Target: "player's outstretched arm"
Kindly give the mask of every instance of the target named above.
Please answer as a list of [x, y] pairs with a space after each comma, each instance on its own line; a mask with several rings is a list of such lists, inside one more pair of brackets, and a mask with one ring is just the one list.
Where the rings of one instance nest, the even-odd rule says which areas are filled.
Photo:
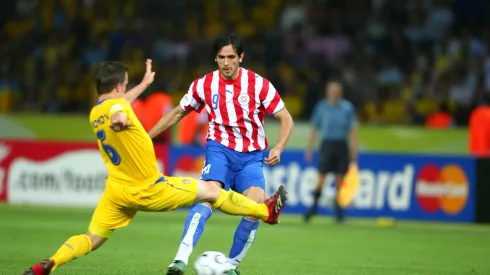
[[153, 127], [148, 133], [149, 135], [152, 139], [161, 133], [178, 123], [181, 119], [187, 115], [191, 111], [185, 111], [179, 106], [178, 106], [173, 109], [164, 115]]
[[274, 117], [280, 121], [279, 138], [277, 144], [270, 150], [269, 157], [265, 159], [266, 164], [271, 165], [277, 165], [280, 161], [280, 155], [284, 149], [289, 139], [294, 127], [294, 122], [292, 117], [286, 108], [283, 109], [273, 114]]
[[152, 72], [152, 60], [147, 58], [146, 63], [146, 71], [144, 76], [142, 80], [139, 85], [135, 86], [134, 88], [129, 91], [126, 92], [125, 97], [129, 102], [132, 102], [139, 97], [154, 80], [155, 72]]

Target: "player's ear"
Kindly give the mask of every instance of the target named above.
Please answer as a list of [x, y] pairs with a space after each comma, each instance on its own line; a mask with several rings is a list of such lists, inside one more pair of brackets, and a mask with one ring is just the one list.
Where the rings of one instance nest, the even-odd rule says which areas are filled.
[[116, 85], [116, 91], [119, 93], [124, 93], [123, 86], [123, 84], [119, 83]]
[[244, 53], [243, 51], [239, 58], [239, 59], [240, 64], [243, 60], [245, 54]]

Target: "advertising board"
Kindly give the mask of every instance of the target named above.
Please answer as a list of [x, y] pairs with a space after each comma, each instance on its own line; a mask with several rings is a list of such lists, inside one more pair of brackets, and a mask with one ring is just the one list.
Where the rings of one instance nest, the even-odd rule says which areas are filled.
[[[474, 220], [475, 175], [475, 159], [468, 157], [433, 156], [392, 154], [360, 154], [359, 163], [360, 184], [352, 204], [346, 211], [346, 215], [361, 217], [372, 217], [387, 216], [400, 219], [464, 222], [470, 222]], [[288, 202], [284, 213], [304, 214], [313, 201], [312, 192], [318, 177], [315, 167], [317, 156], [313, 159], [312, 163], [306, 163], [302, 151], [288, 150], [282, 153], [280, 165], [271, 167], [264, 164], [264, 171], [268, 195], [272, 194], [282, 183], [288, 190]], [[176, 175], [181, 175], [199, 177], [204, 161], [204, 152], [202, 148], [196, 147], [172, 147], [169, 165], [169, 171]], [[335, 191], [332, 177], [327, 177], [319, 210], [320, 214], [332, 214]]]
[[[104, 189], [107, 172], [96, 143], [72, 142], [66, 143], [58, 142], [36, 141], [0, 140], [0, 199], [15, 204], [71, 205], [76, 206], [95, 205]], [[162, 171], [168, 155], [166, 146], [156, 145], [155, 148], [159, 165]]]
[[[366, 153], [359, 156], [359, 171], [360, 183], [352, 204], [346, 211], [347, 216], [372, 217], [387, 216], [399, 219], [465, 222], [472, 222], [475, 218], [475, 196], [476, 190], [475, 159], [468, 157], [461, 157]], [[106, 170], [96, 144], [92, 143], [74, 142], [67, 143], [38, 141], [0, 140], [0, 199], [15, 204], [80, 205], [95, 205], [105, 186]], [[302, 151], [288, 150], [282, 153], [281, 164], [271, 167], [264, 164], [264, 172], [266, 180], [266, 192], [270, 196], [281, 183], [288, 189], [288, 202], [284, 213], [304, 214], [312, 202], [312, 192], [318, 177], [315, 167], [317, 156], [315, 155], [312, 163], [305, 163]], [[173, 146], [169, 148], [161, 145], [155, 145], [159, 165], [167, 175], [200, 177], [204, 158], [204, 148], [187, 146]], [[332, 178], [328, 177], [320, 203], [319, 214], [332, 214], [333, 199], [335, 195]]]

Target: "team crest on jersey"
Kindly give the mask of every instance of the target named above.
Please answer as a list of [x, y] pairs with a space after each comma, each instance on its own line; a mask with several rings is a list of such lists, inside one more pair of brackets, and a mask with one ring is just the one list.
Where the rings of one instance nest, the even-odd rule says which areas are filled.
[[245, 94], [243, 93], [239, 95], [238, 100], [241, 105], [245, 105], [249, 103], [250, 102], [250, 98], [248, 94]]

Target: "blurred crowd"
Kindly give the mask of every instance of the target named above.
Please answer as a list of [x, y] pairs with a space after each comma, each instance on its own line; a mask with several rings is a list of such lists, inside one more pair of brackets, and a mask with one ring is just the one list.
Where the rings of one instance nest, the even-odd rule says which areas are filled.
[[185, 0], [19, 0], [0, 2], [0, 109], [4, 112], [86, 112], [96, 100], [92, 79], [93, 72], [98, 63], [107, 59], [121, 60], [128, 65], [133, 85], [139, 81], [145, 70], [145, 58], [153, 58], [157, 79], [144, 96], [156, 90], [168, 94], [176, 105], [188, 88], [192, 80], [216, 68], [211, 53], [212, 42], [220, 34], [234, 32], [243, 38], [245, 48], [244, 67], [251, 69], [271, 80], [283, 97], [291, 113], [298, 119], [308, 119], [313, 105], [322, 96], [326, 80], [333, 77], [341, 79], [345, 84], [345, 95], [356, 105], [360, 121], [383, 124], [425, 124], [433, 114], [447, 114], [455, 125], [467, 125], [469, 113], [480, 101], [484, 93], [490, 92], [490, 18], [490, 5], [480, 0]]

